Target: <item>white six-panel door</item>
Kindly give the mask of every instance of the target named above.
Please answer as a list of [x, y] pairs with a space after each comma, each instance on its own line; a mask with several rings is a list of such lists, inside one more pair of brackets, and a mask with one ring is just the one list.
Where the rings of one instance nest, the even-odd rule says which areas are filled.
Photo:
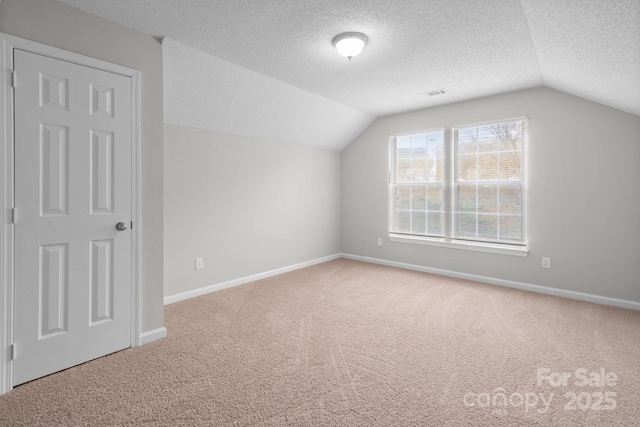
[[17, 78], [15, 93], [15, 205], [16, 209], [15, 236], [14, 339], [13, 386], [131, 346], [131, 276], [132, 166], [131, 162], [132, 126], [132, 78], [16, 49], [14, 53], [14, 66]]

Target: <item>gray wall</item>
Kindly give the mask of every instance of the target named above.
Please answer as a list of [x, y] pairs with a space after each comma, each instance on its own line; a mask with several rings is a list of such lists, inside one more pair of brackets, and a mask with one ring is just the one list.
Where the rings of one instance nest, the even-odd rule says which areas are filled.
[[142, 333], [163, 327], [163, 220], [162, 183], [163, 179], [162, 74], [162, 57], [161, 46], [154, 38], [150, 37], [52, 0], [3, 0], [0, 4], [0, 32], [12, 35], [132, 68], [142, 71], [142, 111], [141, 115], [142, 151], [142, 216], [141, 233], [142, 237], [141, 294], [142, 301], [141, 326]]
[[[165, 218], [165, 296], [170, 296], [200, 288], [340, 253], [340, 153], [169, 124], [165, 124], [165, 182], [164, 210]], [[195, 271], [195, 257], [204, 258], [204, 269]]]
[[[342, 253], [350, 254], [578, 292], [640, 302], [640, 117], [546, 88], [539, 88], [379, 118], [341, 153], [342, 183]], [[529, 256], [525, 258], [511, 256], [392, 242], [388, 241], [388, 186], [387, 182], [389, 134], [513, 118], [528, 115], [528, 226]], [[541, 269], [542, 256], [552, 257], [552, 270]], [[381, 236], [385, 245], [377, 247], [374, 240]], [[365, 244], [360, 243], [363, 236], [367, 239]]]

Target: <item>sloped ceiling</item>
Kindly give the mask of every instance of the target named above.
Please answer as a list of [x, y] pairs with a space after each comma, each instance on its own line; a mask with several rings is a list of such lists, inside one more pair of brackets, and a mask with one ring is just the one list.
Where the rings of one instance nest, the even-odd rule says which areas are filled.
[[375, 116], [228, 62], [167, 38], [163, 41], [164, 81], [164, 121], [170, 123], [258, 138], [339, 151], [374, 120]]
[[[165, 85], [165, 118], [167, 122], [340, 151], [376, 117], [490, 95], [544, 85], [640, 116], [640, 0], [405, 0], [401, 2], [374, 0], [216, 0], [59, 0], [83, 10], [157, 37], [164, 37]], [[370, 40], [363, 53], [350, 63], [336, 52], [331, 43], [333, 36], [346, 31], [363, 31]], [[444, 88], [446, 95], [427, 97], [424, 92]]]

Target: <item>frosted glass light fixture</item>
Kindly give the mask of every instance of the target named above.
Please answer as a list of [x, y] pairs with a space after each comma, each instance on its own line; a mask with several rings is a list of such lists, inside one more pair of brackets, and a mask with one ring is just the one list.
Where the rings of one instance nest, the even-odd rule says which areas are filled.
[[356, 32], [345, 32], [347, 33], [342, 33], [334, 37], [333, 44], [341, 55], [347, 58], [351, 61], [352, 57], [356, 56], [361, 53], [368, 39], [364, 34]]

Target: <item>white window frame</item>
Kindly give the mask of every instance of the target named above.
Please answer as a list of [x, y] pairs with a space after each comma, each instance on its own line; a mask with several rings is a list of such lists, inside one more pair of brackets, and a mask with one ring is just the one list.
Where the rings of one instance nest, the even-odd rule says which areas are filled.
[[[470, 127], [517, 121], [522, 121], [524, 138], [523, 161], [527, 161], [526, 153], [528, 144], [527, 137], [527, 117], [517, 117], [472, 124], [402, 133], [391, 135], [389, 145], [389, 171], [388, 228], [389, 232], [388, 237], [390, 241], [404, 243], [492, 253], [524, 257], [528, 256], [527, 238], [526, 233], [526, 206], [527, 168], [525, 163], [524, 171], [522, 208], [523, 220], [524, 244], [493, 243], [452, 238], [454, 222], [454, 192], [455, 188], [454, 179], [455, 161], [454, 142], [454, 130]], [[396, 137], [444, 131], [445, 173], [445, 178], [443, 200], [443, 217], [444, 237], [431, 237], [397, 233], [393, 232], [394, 198], [396, 166]]]
[[[434, 182], [414, 183], [407, 183], [395, 184], [393, 176], [395, 178], [397, 161], [395, 147], [397, 138], [405, 136], [409, 136], [421, 134], [438, 133], [442, 131], [443, 135], [445, 163], [448, 159], [448, 155], [446, 151], [447, 143], [447, 136], [446, 129], [440, 128], [436, 129], [399, 134], [392, 136], [390, 145], [389, 182], [389, 230], [393, 229], [393, 212], [394, 210], [392, 202], [397, 195], [396, 192], [398, 187], [424, 187], [427, 191], [430, 186], [436, 187]], [[444, 170], [445, 174], [444, 181], [441, 185], [443, 194], [443, 207], [442, 214], [444, 215], [447, 211], [446, 206], [447, 178], [446, 174], [449, 166], [445, 165]], [[398, 234], [401, 236], [412, 236], [429, 239], [433, 238], [438, 239], [438, 237], [434, 237], [417, 235]], [[397, 233], [390, 232], [390, 234], [397, 234]], [[428, 211], [428, 204], [426, 207]]]

